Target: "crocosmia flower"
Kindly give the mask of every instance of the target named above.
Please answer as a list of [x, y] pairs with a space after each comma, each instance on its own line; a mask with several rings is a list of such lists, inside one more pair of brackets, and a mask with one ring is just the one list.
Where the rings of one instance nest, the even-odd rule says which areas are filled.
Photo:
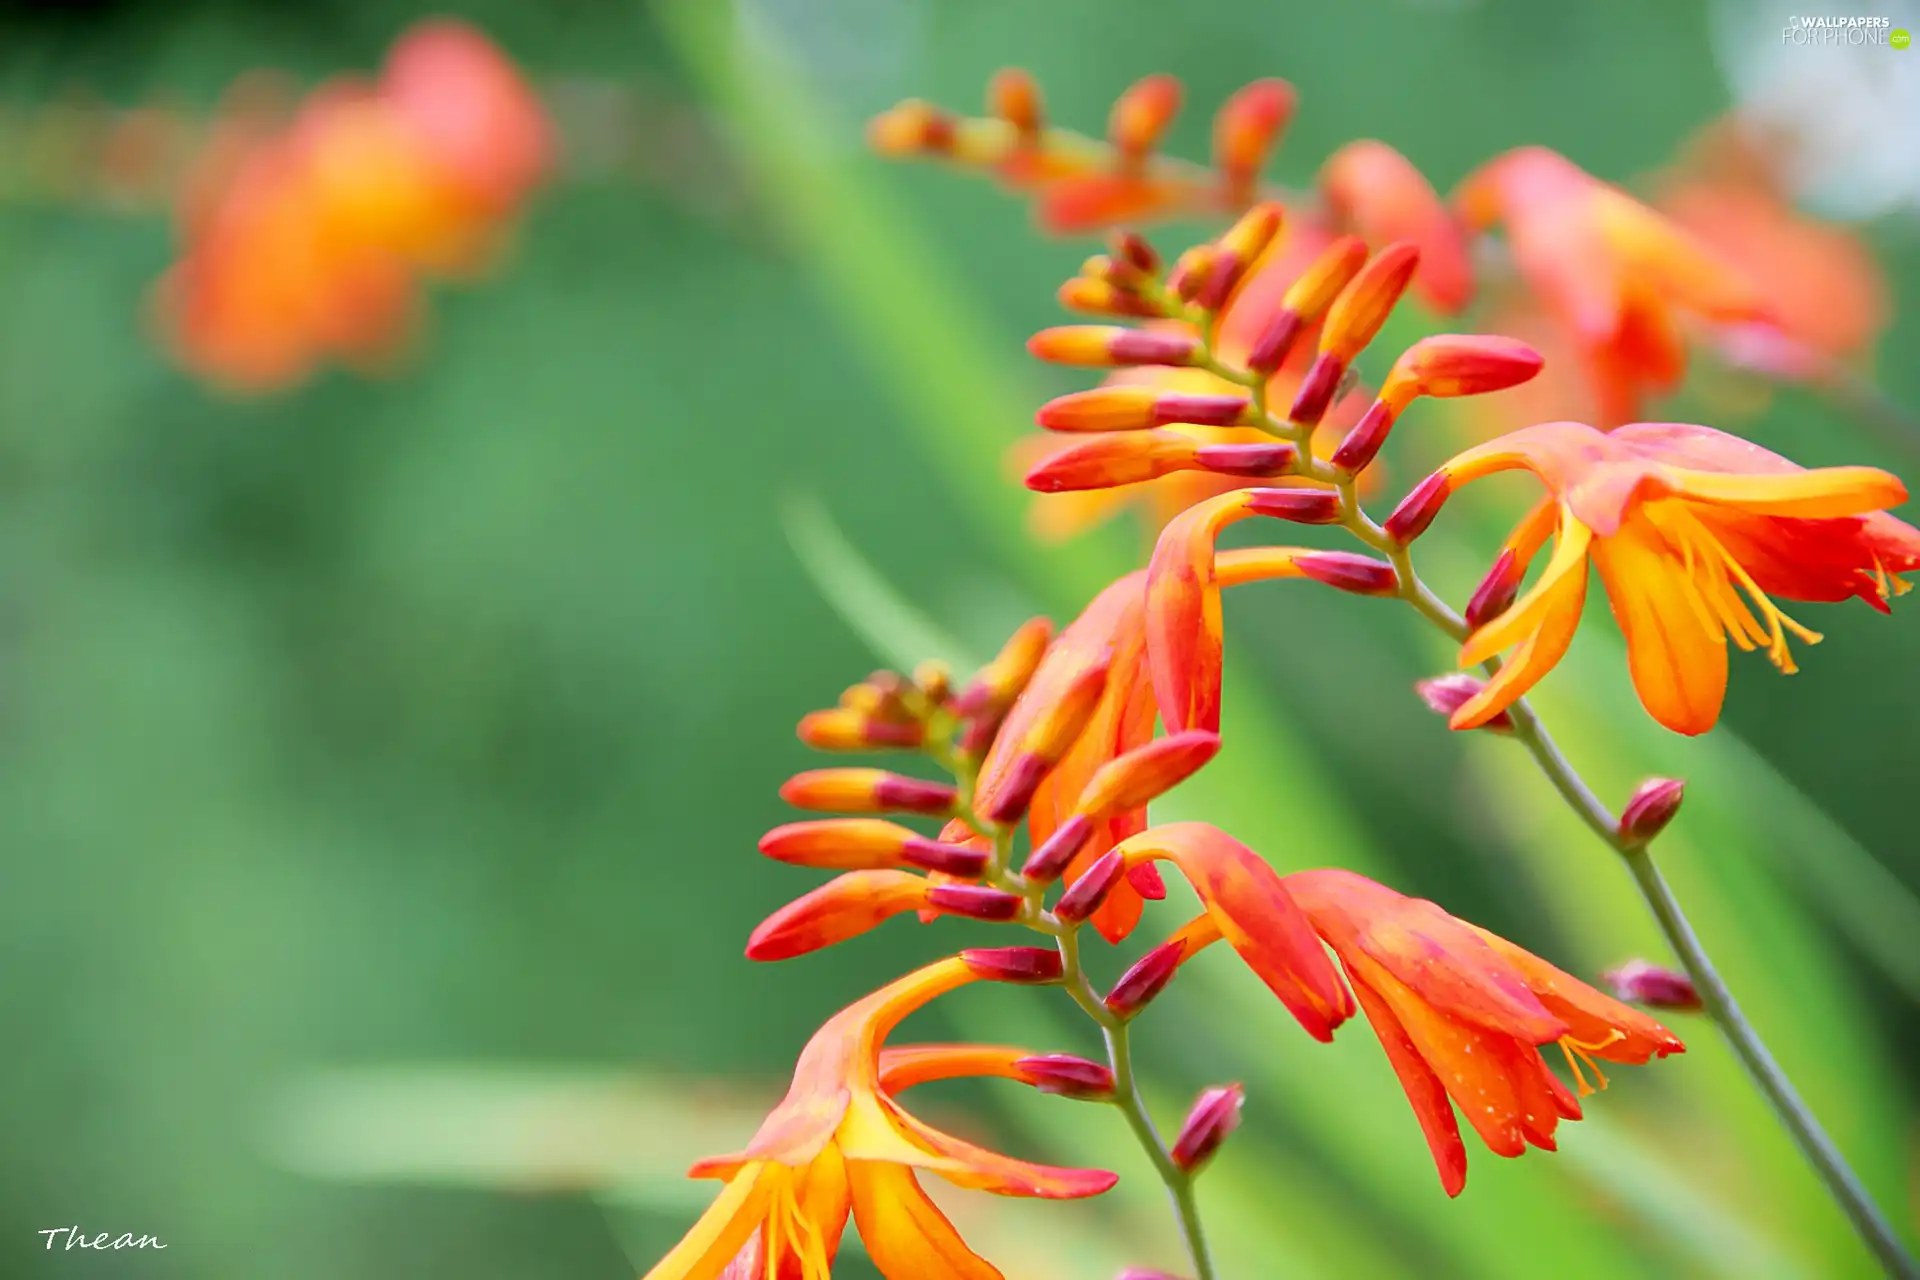
[[1454, 1107], [1495, 1154], [1515, 1158], [1531, 1146], [1553, 1151], [1558, 1121], [1581, 1119], [1579, 1098], [1548, 1069], [1540, 1048], [1559, 1045], [1581, 1096], [1607, 1084], [1595, 1059], [1634, 1064], [1685, 1050], [1680, 1040], [1654, 1019], [1590, 987], [1505, 939], [1453, 917], [1432, 902], [1408, 897], [1350, 871], [1327, 869], [1286, 875], [1287, 890], [1340, 960], [1359, 1004], [1378, 1037], [1416, 1113], [1448, 1195], [1457, 1195], [1464, 1187], [1467, 1162]]
[[1515, 581], [1551, 536], [1557, 543], [1539, 580], [1507, 610], [1475, 630], [1460, 653], [1463, 666], [1511, 651], [1499, 673], [1450, 717], [1454, 729], [1476, 728], [1501, 713], [1561, 660], [1577, 626], [1585, 598], [1589, 560], [1596, 566], [1625, 638], [1633, 682], [1648, 713], [1671, 730], [1694, 735], [1712, 727], [1719, 717], [1728, 681], [1727, 643], [1764, 650], [1782, 672], [1795, 671], [1788, 637], [1814, 643], [1821, 638], [1784, 612], [1773, 599], [1832, 603], [1857, 597], [1886, 613], [1890, 598], [1908, 589], [1896, 575], [1920, 567], [1920, 531], [1884, 512], [1908, 496], [1902, 481], [1885, 471], [1860, 465], [1807, 470], [1744, 440], [1703, 426], [1639, 422], [1606, 434], [1581, 423], [1555, 422], [1516, 431], [1458, 455], [1440, 471], [1448, 491], [1493, 472], [1524, 468], [1544, 481], [1550, 496], [1514, 530], [1495, 572]]
[[1033, 1164], [984, 1149], [934, 1128], [905, 1111], [891, 1095], [913, 1083], [962, 1075], [1000, 1075], [1035, 1083], [1019, 1070], [1023, 1052], [978, 1046], [921, 1046], [889, 1056], [883, 1042], [900, 1021], [932, 999], [977, 978], [966, 962], [956, 956], [909, 974], [839, 1012], [815, 1034], [798, 1061], [791, 1089], [742, 1153], [700, 1161], [691, 1176], [724, 1179], [725, 1189], [683, 1240], [647, 1273], [646, 1280], [719, 1280], [736, 1277], [827, 1280], [850, 1214], [877, 1269], [890, 1280], [999, 1280], [1001, 1272], [973, 1252], [916, 1181], [915, 1170], [932, 1171], [963, 1187], [1011, 1196], [1077, 1198], [1103, 1193], [1118, 1180], [1109, 1172]]

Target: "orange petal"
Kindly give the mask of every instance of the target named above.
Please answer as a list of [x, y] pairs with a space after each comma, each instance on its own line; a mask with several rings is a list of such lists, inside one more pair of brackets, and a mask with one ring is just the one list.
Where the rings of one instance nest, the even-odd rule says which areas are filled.
[[717, 1198], [696, 1222], [687, 1235], [644, 1275], [643, 1280], [718, 1280], [764, 1222], [769, 1194], [769, 1168], [763, 1163], [754, 1163], [729, 1180]]
[[1172, 520], [1158, 538], [1146, 575], [1146, 620], [1150, 671], [1160, 715], [1170, 732], [1198, 729], [1218, 732], [1223, 656], [1223, 625], [1219, 587], [1214, 568], [1214, 542], [1223, 527], [1253, 514], [1247, 490], [1237, 490], [1196, 505]]
[[1369, 985], [1350, 974], [1352, 990], [1379, 1040], [1407, 1096], [1426, 1139], [1447, 1196], [1458, 1196], [1466, 1183], [1467, 1158], [1455, 1115], [1443, 1085], [1414, 1045], [1386, 1002]]
[[1353, 1010], [1352, 999], [1316, 936], [1312, 923], [1293, 898], [1279, 874], [1249, 848], [1209, 824], [1192, 822], [1159, 825], [1116, 846], [1130, 866], [1158, 858], [1174, 863], [1193, 886], [1223, 936], [1312, 1036], [1325, 1042]]
[[1707, 616], [1683, 565], [1645, 515], [1634, 514], [1616, 536], [1596, 541], [1592, 553], [1627, 645], [1630, 673], [1643, 705], [1656, 720], [1673, 731], [1693, 735], [1705, 732], [1717, 722], [1724, 700], [1728, 678], [1727, 642], [1719, 624]]
[[1551, 1012], [1567, 1023], [1571, 1035], [1585, 1044], [1597, 1047], [1588, 1050], [1596, 1056], [1639, 1065], [1652, 1057], [1685, 1051], [1683, 1042], [1656, 1019], [1588, 985], [1514, 943], [1488, 931], [1469, 925], [1517, 972]]
[[1363, 139], [1340, 148], [1322, 167], [1318, 181], [1336, 215], [1357, 229], [1371, 244], [1380, 245], [1396, 240], [1409, 240], [1419, 247], [1420, 263], [1415, 288], [1432, 308], [1448, 315], [1463, 308], [1473, 295], [1473, 275], [1466, 240], [1430, 183], [1406, 157], [1385, 143]]
[[932, 1127], [897, 1106], [891, 1106], [892, 1120], [912, 1143], [925, 1148], [931, 1157], [911, 1162], [934, 1171], [959, 1186], [1001, 1195], [1050, 1199], [1079, 1199], [1101, 1194], [1117, 1183], [1117, 1175], [1103, 1170], [1059, 1167], [1025, 1161], [977, 1146]]
[[927, 1197], [910, 1170], [897, 1165], [855, 1160], [848, 1165], [853, 1215], [863, 1243], [876, 1268], [887, 1277], [913, 1277], [917, 1280], [1005, 1280], [1000, 1271], [971, 1251], [947, 1218]]
[[928, 882], [921, 876], [898, 870], [866, 870], [846, 873], [774, 912], [753, 931], [746, 952], [750, 959], [767, 961], [791, 958], [858, 936], [894, 916], [925, 904]]
[[1017, 1046], [965, 1044], [923, 1044], [885, 1048], [880, 1057], [879, 1078], [881, 1089], [891, 1095], [924, 1083], [957, 1078], [994, 1077], [1021, 1080], [1025, 1077], [1012, 1065], [1033, 1052]]

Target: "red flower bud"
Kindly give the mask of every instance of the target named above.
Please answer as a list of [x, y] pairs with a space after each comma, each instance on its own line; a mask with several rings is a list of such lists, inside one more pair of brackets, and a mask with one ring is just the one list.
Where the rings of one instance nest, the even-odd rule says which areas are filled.
[[964, 845], [944, 843], [917, 837], [905, 843], [900, 852], [900, 860], [914, 867], [963, 880], [974, 879], [983, 873], [991, 860], [991, 850]]
[[1330, 458], [1331, 465], [1350, 475], [1359, 473], [1374, 460], [1395, 424], [1395, 410], [1383, 400], [1376, 400], [1342, 441]]
[[1024, 902], [1020, 896], [986, 886], [961, 884], [937, 884], [928, 888], [925, 897], [928, 905], [948, 914], [986, 921], [1001, 922], [1013, 920], [1019, 915]]
[[1539, 352], [1524, 342], [1499, 336], [1446, 334], [1423, 338], [1407, 349], [1396, 362], [1381, 390], [1381, 398], [1401, 411], [1415, 396], [1452, 397], [1489, 393], [1524, 383], [1538, 374], [1545, 363]]
[[1063, 976], [1063, 965], [1058, 952], [1052, 948], [1032, 946], [1012, 946], [999, 948], [979, 948], [962, 950], [960, 957], [970, 970], [984, 980], [1023, 985], [1044, 985], [1060, 981]]
[[1237, 1083], [1205, 1090], [1199, 1096], [1181, 1128], [1169, 1153], [1175, 1165], [1191, 1175], [1208, 1161], [1240, 1123], [1244, 1104], [1244, 1087]]
[[1600, 974], [1600, 980], [1612, 989], [1617, 998], [1655, 1008], [1682, 1011], [1698, 1011], [1703, 1003], [1695, 984], [1685, 973], [1655, 965], [1642, 959], [1633, 959]]
[[1475, 630], [1505, 613], [1517, 597], [1525, 571], [1513, 549], [1504, 549], [1469, 600], [1463, 615], [1468, 626]]
[[1271, 478], [1291, 473], [1298, 456], [1298, 448], [1288, 443], [1276, 441], [1271, 443], [1223, 444], [1201, 445], [1194, 450], [1193, 461], [1206, 470], [1228, 475], [1256, 478]]
[[1622, 840], [1630, 846], [1645, 845], [1657, 837], [1678, 812], [1683, 798], [1685, 785], [1682, 780], [1656, 777], [1644, 781], [1634, 792], [1621, 814], [1618, 831]]
[[956, 122], [952, 116], [920, 100], [907, 100], [884, 112], [872, 121], [868, 130], [868, 142], [880, 154], [890, 156], [944, 154], [952, 149]]
[[1224, 305], [1249, 266], [1268, 246], [1279, 232], [1283, 222], [1283, 206], [1274, 202], [1264, 202], [1251, 207], [1217, 242], [1217, 251], [1195, 300], [1207, 310], [1216, 310]]
[[1083, 813], [1076, 813], [1058, 826], [1047, 839], [1034, 849], [1021, 871], [1023, 877], [1033, 883], [1050, 883], [1058, 879], [1091, 837], [1095, 820]]
[[1251, 408], [1250, 400], [1239, 395], [1166, 393], [1148, 385], [1119, 385], [1101, 387], [1056, 398], [1041, 407], [1035, 421], [1045, 429], [1064, 432], [1103, 432], [1141, 430], [1177, 423], [1227, 427], [1241, 423]]
[[1293, 114], [1297, 96], [1291, 84], [1281, 79], [1263, 79], [1252, 82], [1234, 93], [1214, 116], [1213, 151], [1216, 166], [1235, 184], [1245, 185], [1252, 183]]
[[1111, 367], [1149, 365], [1190, 366], [1200, 350], [1200, 340], [1195, 334], [1172, 331], [1096, 325], [1074, 325], [1050, 327], [1033, 335], [1026, 344], [1030, 353], [1043, 361], [1083, 367]]
[[1185, 302], [1192, 302], [1209, 277], [1217, 250], [1217, 245], [1208, 243], [1191, 247], [1181, 254], [1168, 278], [1168, 287]]
[[1340, 358], [1323, 351], [1316, 358], [1302, 379], [1288, 415], [1290, 420], [1302, 426], [1315, 426], [1321, 421], [1332, 402], [1346, 372], [1346, 365]]
[[1035, 617], [1022, 624], [1005, 643], [999, 653], [977, 673], [955, 701], [954, 711], [963, 716], [974, 716], [991, 707], [1009, 707], [1029, 681], [1044, 655], [1052, 637], [1052, 623], [1044, 617]]
[[1196, 772], [1216, 755], [1221, 744], [1218, 734], [1195, 730], [1166, 735], [1130, 750], [1103, 765], [1086, 784], [1076, 804], [1076, 815], [1099, 817], [1142, 807]]
[[1110, 233], [1108, 242], [1111, 255], [1116, 260], [1125, 262], [1141, 275], [1150, 278], [1158, 276], [1162, 268], [1160, 256], [1150, 243], [1137, 233], [1129, 230], [1117, 229]]
[[1450, 495], [1449, 481], [1444, 473], [1436, 472], [1415, 486], [1396, 507], [1384, 524], [1386, 534], [1401, 546], [1408, 544], [1427, 530]]
[[1110, 1011], [1124, 1018], [1134, 1017], [1171, 982], [1185, 956], [1185, 942], [1170, 941], [1153, 948], [1124, 973], [1105, 997], [1104, 1002]]
[[[1484, 681], [1465, 673], [1453, 673], [1416, 682], [1415, 690], [1433, 712], [1449, 719], [1455, 712], [1484, 688]], [[1478, 728], [1497, 733], [1512, 733], [1515, 726], [1510, 714], [1504, 710]]]
[[913, 778], [878, 769], [858, 768], [830, 768], [802, 772], [789, 779], [780, 789], [780, 797], [791, 805], [802, 809], [864, 813], [905, 812], [940, 816], [951, 812], [958, 794], [951, 785]]
[[1293, 563], [1304, 576], [1329, 586], [1360, 595], [1385, 596], [1397, 594], [1398, 580], [1392, 565], [1360, 554], [1332, 551], [1316, 551], [1296, 556]]
[[1142, 318], [1159, 317], [1160, 310], [1147, 299], [1134, 292], [1121, 288], [1108, 281], [1076, 277], [1063, 283], [1057, 292], [1057, 300], [1067, 310], [1096, 315]]
[[1044, 1054], [1017, 1059], [1012, 1065], [1025, 1081], [1041, 1092], [1072, 1098], [1090, 1100], [1105, 1100], [1113, 1095], [1115, 1084], [1112, 1070], [1106, 1065], [1070, 1054]]
[[820, 750], [859, 751], [887, 748], [910, 748], [920, 746], [924, 738], [924, 727], [917, 722], [883, 720], [857, 710], [842, 707], [810, 713], [802, 718], [797, 728], [798, 737], [808, 745]]
[[1066, 754], [1091, 719], [1105, 690], [1110, 654], [1083, 669], [1052, 705], [1043, 708], [1016, 746], [1018, 750], [1009, 769], [1009, 780], [997, 791], [983, 816], [994, 822], [1010, 824], [1019, 820], [1026, 812], [1039, 785]]
[[1317, 525], [1335, 523], [1341, 518], [1341, 496], [1332, 490], [1300, 488], [1249, 489], [1248, 508], [1252, 513], [1305, 524]]
[[1183, 95], [1181, 82], [1171, 75], [1155, 74], [1142, 78], [1127, 89], [1114, 104], [1110, 115], [1108, 133], [1113, 146], [1127, 158], [1138, 160], [1155, 148], [1180, 108]]
[[992, 115], [1011, 124], [1024, 138], [1033, 139], [1042, 131], [1044, 116], [1040, 88], [1030, 73], [1018, 68], [1004, 68], [994, 73], [989, 82], [987, 96], [988, 109]]
[[1054, 916], [1063, 923], [1077, 923], [1086, 919], [1099, 907], [1126, 872], [1124, 857], [1110, 850], [1094, 862], [1060, 898], [1053, 910]]
[[1249, 371], [1265, 376], [1273, 373], [1284, 363], [1305, 328], [1305, 321], [1299, 313], [1283, 307], [1274, 313], [1249, 349], [1244, 364]]
[[1165, 1272], [1145, 1267], [1128, 1267], [1115, 1280], [1181, 1280], [1181, 1278]]
[[767, 832], [759, 841], [759, 850], [770, 858], [793, 864], [841, 870], [881, 869], [900, 865], [904, 849], [910, 842], [923, 839], [910, 829], [888, 821], [869, 818], [844, 818], [786, 823]]
[[1027, 472], [1023, 482], [1032, 491], [1048, 493], [1102, 489], [1153, 479], [1189, 467], [1195, 460], [1200, 444], [1182, 433], [1158, 429], [1146, 431], [1123, 431], [1089, 436], [1040, 460]]

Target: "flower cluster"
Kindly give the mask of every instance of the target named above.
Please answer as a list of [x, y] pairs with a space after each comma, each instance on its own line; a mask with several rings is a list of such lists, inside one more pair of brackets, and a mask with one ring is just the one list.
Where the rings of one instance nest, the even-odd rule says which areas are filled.
[[460, 278], [485, 269], [517, 212], [550, 167], [552, 145], [544, 109], [509, 60], [478, 31], [447, 19], [417, 25], [396, 42], [377, 81], [340, 78], [321, 86], [284, 122], [268, 111], [244, 112], [213, 140], [184, 193], [179, 219], [183, 249], [157, 290], [157, 317], [170, 346], [184, 366], [220, 385], [239, 391], [271, 390], [300, 382], [326, 359], [376, 367], [401, 351], [416, 321], [418, 281], [423, 276]]

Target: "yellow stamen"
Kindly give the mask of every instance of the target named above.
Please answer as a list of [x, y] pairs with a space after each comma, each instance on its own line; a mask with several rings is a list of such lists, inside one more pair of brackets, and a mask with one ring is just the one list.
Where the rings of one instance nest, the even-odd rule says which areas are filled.
[[1729, 636], [1744, 650], [1765, 644], [1770, 661], [1785, 675], [1798, 670], [1786, 640], [1789, 633], [1808, 644], [1819, 643], [1823, 637], [1794, 620], [1777, 607], [1746, 570], [1682, 502], [1650, 502], [1644, 509], [1647, 516], [1680, 554], [1687, 595], [1697, 612], [1712, 616], [1716, 623], [1711, 629]]
[[[1560, 1037], [1559, 1042], [1575, 1080], [1578, 1096], [1585, 1097], [1608, 1087], [1609, 1082], [1593, 1054], [1626, 1037], [1618, 1028], [1613, 1028], [1606, 1039], [1598, 1042], [1583, 1042], [1570, 1034]], [[1581, 1068], [1583, 1061], [1598, 1082], [1597, 1086], [1589, 1084]]]
[[763, 1236], [764, 1252], [764, 1280], [780, 1280], [783, 1262], [790, 1255], [799, 1258], [803, 1280], [830, 1280], [830, 1268], [824, 1238], [819, 1226], [806, 1215], [798, 1195], [799, 1170], [781, 1169], [776, 1175]]

